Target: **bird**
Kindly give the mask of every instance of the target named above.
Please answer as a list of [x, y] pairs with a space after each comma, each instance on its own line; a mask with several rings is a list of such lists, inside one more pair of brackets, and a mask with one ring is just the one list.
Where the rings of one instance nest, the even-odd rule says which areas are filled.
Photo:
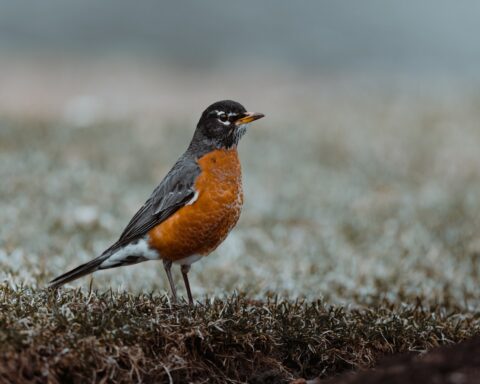
[[208, 255], [222, 243], [238, 221], [243, 205], [242, 171], [237, 149], [239, 142], [246, 132], [250, 123], [264, 117], [263, 113], [249, 112], [239, 103], [231, 100], [222, 100], [209, 105], [201, 115], [189, 145], [147, 200], [130, 221], [121, 234], [118, 240], [97, 257], [57, 277], [49, 282], [49, 288], [55, 289], [67, 283], [97, 271], [107, 269], [136, 264], [144, 261], [157, 260], [162, 261], [171, 290], [172, 301], [177, 304], [177, 293], [171, 270], [173, 264], [179, 264], [187, 293], [189, 305], [194, 303], [189, 283], [188, 274], [193, 263]]

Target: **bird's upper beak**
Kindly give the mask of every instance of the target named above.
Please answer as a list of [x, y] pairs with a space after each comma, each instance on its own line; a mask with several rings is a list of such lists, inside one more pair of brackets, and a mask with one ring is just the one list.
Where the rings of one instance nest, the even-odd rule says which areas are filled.
[[242, 117], [241, 117], [235, 121], [235, 125], [241, 125], [249, 123], [259, 119], [265, 116], [264, 114], [255, 112], [245, 112]]

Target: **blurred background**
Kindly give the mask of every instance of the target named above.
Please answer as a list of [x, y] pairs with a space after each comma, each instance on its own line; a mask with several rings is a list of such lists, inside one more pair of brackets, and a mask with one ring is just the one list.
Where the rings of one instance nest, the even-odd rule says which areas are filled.
[[[213, 255], [193, 267], [192, 282], [196, 294], [225, 294], [237, 288], [262, 297], [268, 292], [361, 303], [371, 296], [387, 295], [400, 300], [411, 294], [439, 300], [449, 296], [469, 305], [476, 302], [480, 248], [479, 226], [480, 106], [480, 3], [473, 1], [303, 1], [297, 4], [287, 0], [227, 2], [216, 0], [172, 2], [143, 1], [139, 4], [121, 0], [67, 2], [58, 0], [9, 2], [0, 0], [0, 263], [0, 277], [14, 285], [22, 283], [42, 286], [46, 280], [97, 255], [117, 238], [126, 223], [186, 147], [201, 112], [212, 102], [229, 97], [268, 116], [254, 125], [241, 143], [246, 201], [240, 225]], [[96, 274], [96, 288], [166, 289], [162, 267], [145, 264]], [[87, 285], [90, 279], [84, 279], [74, 285]]]
[[[243, 97], [243, 102], [264, 100], [268, 107], [298, 98], [306, 86], [314, 82], [337, 81], [337, 77], [346, 75], [383, 76], [382, 82], [394, 75], [415, 76], [416, 80], [438, 76], [433, 85], [446, 76], [461, 77], [467, 82], [478, 81], [480, 54], [478, 15], [480, 11], [479, 2], [464, 0], [453, 5], [448, 1], [407, 1], [386, 3], [380, 0], [327, 2], [323, 1], [305, 1], [300, 5], [285, 1], [244, 2], [227, 4], [215, 0], [160, 3], [146, 0], [140, 7], [125, 0], [68, 2], [49, 0], [44, 2], [0, 2], [1, 108], [30, 114], [62, 111], [72, 117], [78, 108], [96, 105], [96, 113], [114, 116], [138, 110], [171, 113], [173, 108], [190, 111], [196, 116], [203, 105], [209, 103], [212, 97]], [[315, 95], [322, 91], [316, 84], [306, 89]], [[304, 83], [298, 89], [290, 90], [291, 83]], [[316, 103], [306, 97], [308, 105]], [[254, 89], [246, 86], [249, 81]]]

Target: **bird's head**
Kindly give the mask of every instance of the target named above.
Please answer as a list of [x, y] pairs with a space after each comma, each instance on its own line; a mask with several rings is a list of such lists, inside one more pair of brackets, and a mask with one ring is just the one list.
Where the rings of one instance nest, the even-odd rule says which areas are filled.
[[265, 116], [261, 113], [249, 112], [239, 103], [231, 100], [223, 100], [210, 105], [203, 113], [198, 123], [194, 137], [194, 141], [203, 142], [206, 144], [215, 146], [217, 148], [230, 148], [238, 144], [241, 137], [245, 134], [248, 124]]

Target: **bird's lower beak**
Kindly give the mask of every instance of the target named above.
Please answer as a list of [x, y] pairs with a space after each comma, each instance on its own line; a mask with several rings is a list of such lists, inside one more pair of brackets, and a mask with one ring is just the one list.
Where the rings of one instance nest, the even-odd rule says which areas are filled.
[[246, 112], [243, 117], [242, 117], [235, 121], [235, 123], [237, 126], [249, 123], [259, 119], [265, 116], [264, 114], [255, 112]]

